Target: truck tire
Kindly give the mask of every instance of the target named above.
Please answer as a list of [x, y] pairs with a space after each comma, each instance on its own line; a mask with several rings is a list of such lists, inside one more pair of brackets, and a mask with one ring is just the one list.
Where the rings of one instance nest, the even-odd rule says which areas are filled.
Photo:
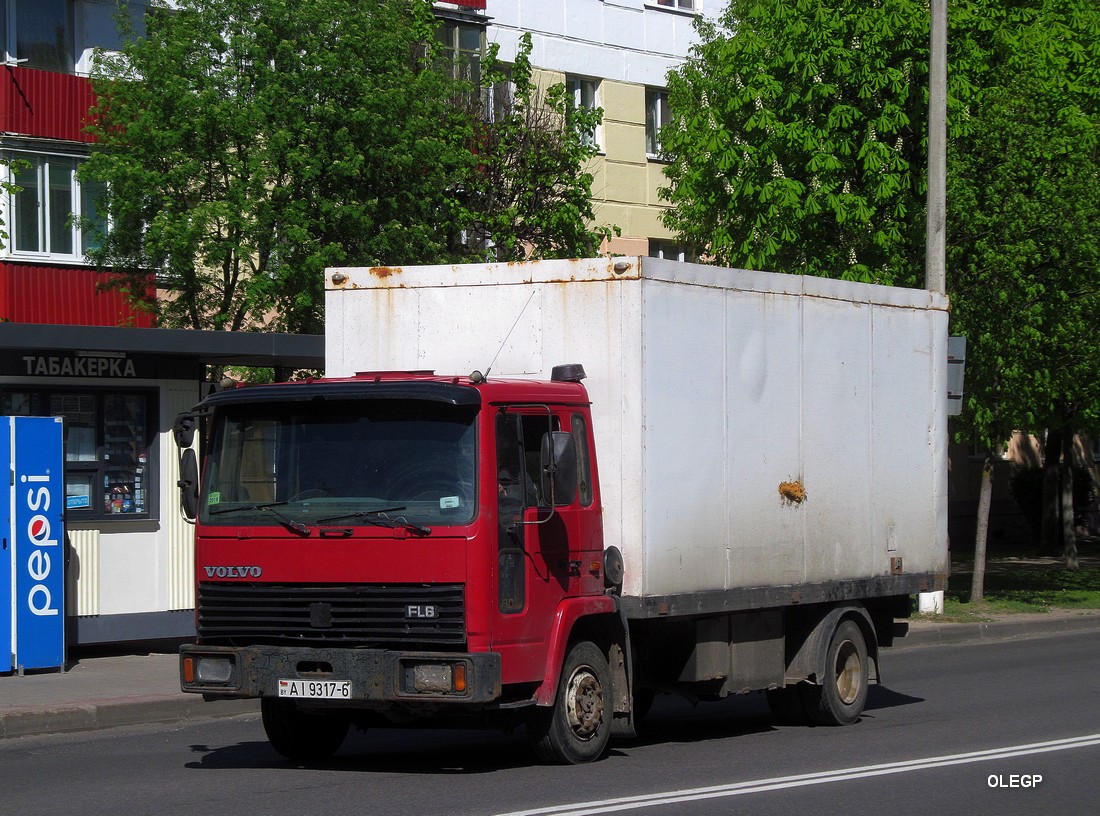
[[818, 684], [802, 684], [798, 686], [804, 708], [811, 721], [818, 725], [848, 725], [857, 721], [861, 715], [867, 698], [869, 681], [869, 662], [866, 644], [861, 628], [855, 621], [847, 619], [841, 621], [833, 632], [825, 656], [825, 673]]
[[556, 764], [580, 764], [598, 759], [606, 749], [611, 731], [611, 678], [607, 661], [600, 649], [590, 642], [579, 642], [570, 649], [564, 663], [553, 707], [536, 709], [528, 722], [528, 731], [535, 751], [541, 760]]
[[338, 750], [345, 739], [348, 728], [348, 720], [337, 716], [330, 717], [301, 711], [292, 700], [265, 697], [261, 699], [261, 711], [264, 730], [273, 748], [282, 756], [297, 761], [310, 761], [328, 758]]

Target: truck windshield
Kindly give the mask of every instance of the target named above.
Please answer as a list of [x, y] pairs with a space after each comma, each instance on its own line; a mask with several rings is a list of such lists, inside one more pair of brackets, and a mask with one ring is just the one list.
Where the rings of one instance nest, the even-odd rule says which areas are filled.
[[208, 471], [204, 476], [200, 518], [206, 525], [270, 525], [273, 517], [263, 507], [277, 502], [281, 513], [297, 522], [312, 526], [345, 516], [338, 526], [368, 525], [372, 514], [413, 524], [428, 525], [465, 524], [475, 515], [475, 409], [422, 400], [324, 400], [227, 406], [218, 413], [213, 426]]

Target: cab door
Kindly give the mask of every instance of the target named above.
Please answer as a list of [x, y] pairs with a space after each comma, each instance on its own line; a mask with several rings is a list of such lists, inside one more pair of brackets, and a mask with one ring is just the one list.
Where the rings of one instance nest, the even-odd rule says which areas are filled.
[[544, 492], [540, 471], [541, 449], [545, 435], [562, 427], [562, 418], [546, 406], [524, 407], [502, 409], [495, 420], [497, 488], [497, 606], [493, 630], [493, 650], [501, 653], [505, 683], [542, 680], [548, 641], [559, 602], [576, 591], [577, 560], [571, 557], [578, 521], [572, 504], [553, 508]]

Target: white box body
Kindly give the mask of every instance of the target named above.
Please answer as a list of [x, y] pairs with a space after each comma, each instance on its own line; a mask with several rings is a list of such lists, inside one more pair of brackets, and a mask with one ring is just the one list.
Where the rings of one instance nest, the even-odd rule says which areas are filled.
[[[604, 514], [605, 544], [620, 547], [626, 565], [625, 595], [651, 597], [735, 589], [831, 584], [901, 574], [947, 574], [947, 299], [938, 293], [633, 257], [519, 263], [328, 269], [326, 276], [326, 374], [336, 378], [362, 371], [427, 369], [460, 376], [492, 366], [489, 376], [549, 379], [554, 364], [582, 363], [587, 373]], [[796, 483], [806, 500], [793, 503], [779, 492], [782, 483]]]

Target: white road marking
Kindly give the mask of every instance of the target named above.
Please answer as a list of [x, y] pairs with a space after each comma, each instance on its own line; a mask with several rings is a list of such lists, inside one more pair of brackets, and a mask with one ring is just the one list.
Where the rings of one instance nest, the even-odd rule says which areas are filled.
[[1100, 745], [1100, 733], [1079, 737], [957, 754], [923, 758], [912, 760], [767, 779], [747, 781], [725, 785], [689, 789], [539, 808], [502, 814], [496, 816], [585, 816], [671, 804], [757, 793], [942, 767], [1003, 759]]

